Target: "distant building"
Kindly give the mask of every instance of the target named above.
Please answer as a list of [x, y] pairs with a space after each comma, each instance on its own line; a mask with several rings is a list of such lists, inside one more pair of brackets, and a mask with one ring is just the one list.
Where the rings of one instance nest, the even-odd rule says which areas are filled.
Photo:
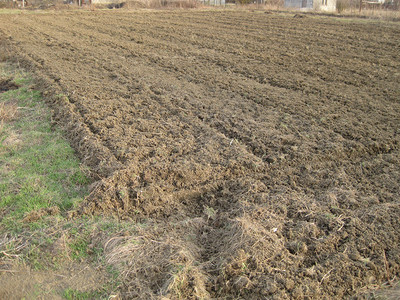
[[284, 3], [285, 7], [290, 8], [295, 8], [303, 10], [308, 10], [329, 11], [335, 11], [336, 9], [336, 0], [285, 0]]

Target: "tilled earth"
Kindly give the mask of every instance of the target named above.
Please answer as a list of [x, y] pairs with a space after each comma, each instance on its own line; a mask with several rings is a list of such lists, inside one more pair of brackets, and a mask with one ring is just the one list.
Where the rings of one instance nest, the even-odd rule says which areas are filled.
[[[93, 214], [109, 214], [143, 224], [143, 232], [131, 240], [132, 252], [120, 256], [127, 266], [122, 294], [127, 298], [242, 298], [249, 299], [274, 298], [313, 299], [360, 296], [367, 290], [395, 280], [400, 274], [400, 24], [376, 21], [329, 18], [249, 11], [92, 11], [0, 15], [1, 50], [6, 58], [12, 58], [34, 71], [41, 80], [43, 93], [52, 95], [55, 120], [65, 127], [72, 144], [98, 180], [79, 212]], [[129, 246], [122, 243], [109, 260], [117, 263], [116, 255]]]

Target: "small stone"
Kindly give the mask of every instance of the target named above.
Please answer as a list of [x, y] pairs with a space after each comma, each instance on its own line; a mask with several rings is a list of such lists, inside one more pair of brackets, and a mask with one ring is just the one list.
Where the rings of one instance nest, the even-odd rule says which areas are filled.
[[265, 159], [268, 163], [272, 164], [276, 162], [276, 158], [271, 156], [267, 156], [269, 157], [265, 157], [267, 158]]

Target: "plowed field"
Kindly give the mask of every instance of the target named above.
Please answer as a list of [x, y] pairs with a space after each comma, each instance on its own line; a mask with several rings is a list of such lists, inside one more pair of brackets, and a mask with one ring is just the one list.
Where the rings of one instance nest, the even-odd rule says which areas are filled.
[[353, 296], [395, 279], [400, 273], [400, 23], [329, 18], [243, 11], [169, 11], [161, 12], [96, 11], [11, 15], [0, 15], [0, 34], [3, 53], [36, 72], [45, 94], [53, 95], [54, 119], [65, 127], [72, 144], [98, 180], [79, 213], [108, 214], [148, 225], [134, 240], [131, 253], [120, 258], [129, 266], [122, 295], [128, 298], [168, 297], [173, 298], [237, 298], [252, 299], [271, 298], [316, 299]]

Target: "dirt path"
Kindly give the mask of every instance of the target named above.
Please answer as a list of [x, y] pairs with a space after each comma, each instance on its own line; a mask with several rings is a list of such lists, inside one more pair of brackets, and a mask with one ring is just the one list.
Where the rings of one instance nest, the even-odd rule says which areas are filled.
[[[14, 57], [35, 70], [51, 90], [65, 94], [53, 104], [56, 118], [67, 126], [71, 141], [83, 159], [101, 179], [82, 208], [85, 213], [109, 213], [141, 221], [148, 218], [170, 230], [152, 232], [161, 240], [172, 240], [191, 253], [185, 264], [191, 265], [187, 296], [256, 298], [270, 295], [295, 298], [344, 297], [377, 286], [398, 276], [400, 271], [399, 225], [400, 57], [399, 24], [309, 17], [295, 18], [289, 14], [267, 14], [256, 12], [209, 11], [137, 12], [97, 12], [66, 12], [50, 14], [1, 16], [0, 30], [16, 51]], [[159, 295], [168, 281], [171, 262], [152, 286], [145, 283], [149, 280], [143, 273], [135, 284], [146, 286], [148, 295]], [[165, 255], [175, 262], [177, 253]]]

